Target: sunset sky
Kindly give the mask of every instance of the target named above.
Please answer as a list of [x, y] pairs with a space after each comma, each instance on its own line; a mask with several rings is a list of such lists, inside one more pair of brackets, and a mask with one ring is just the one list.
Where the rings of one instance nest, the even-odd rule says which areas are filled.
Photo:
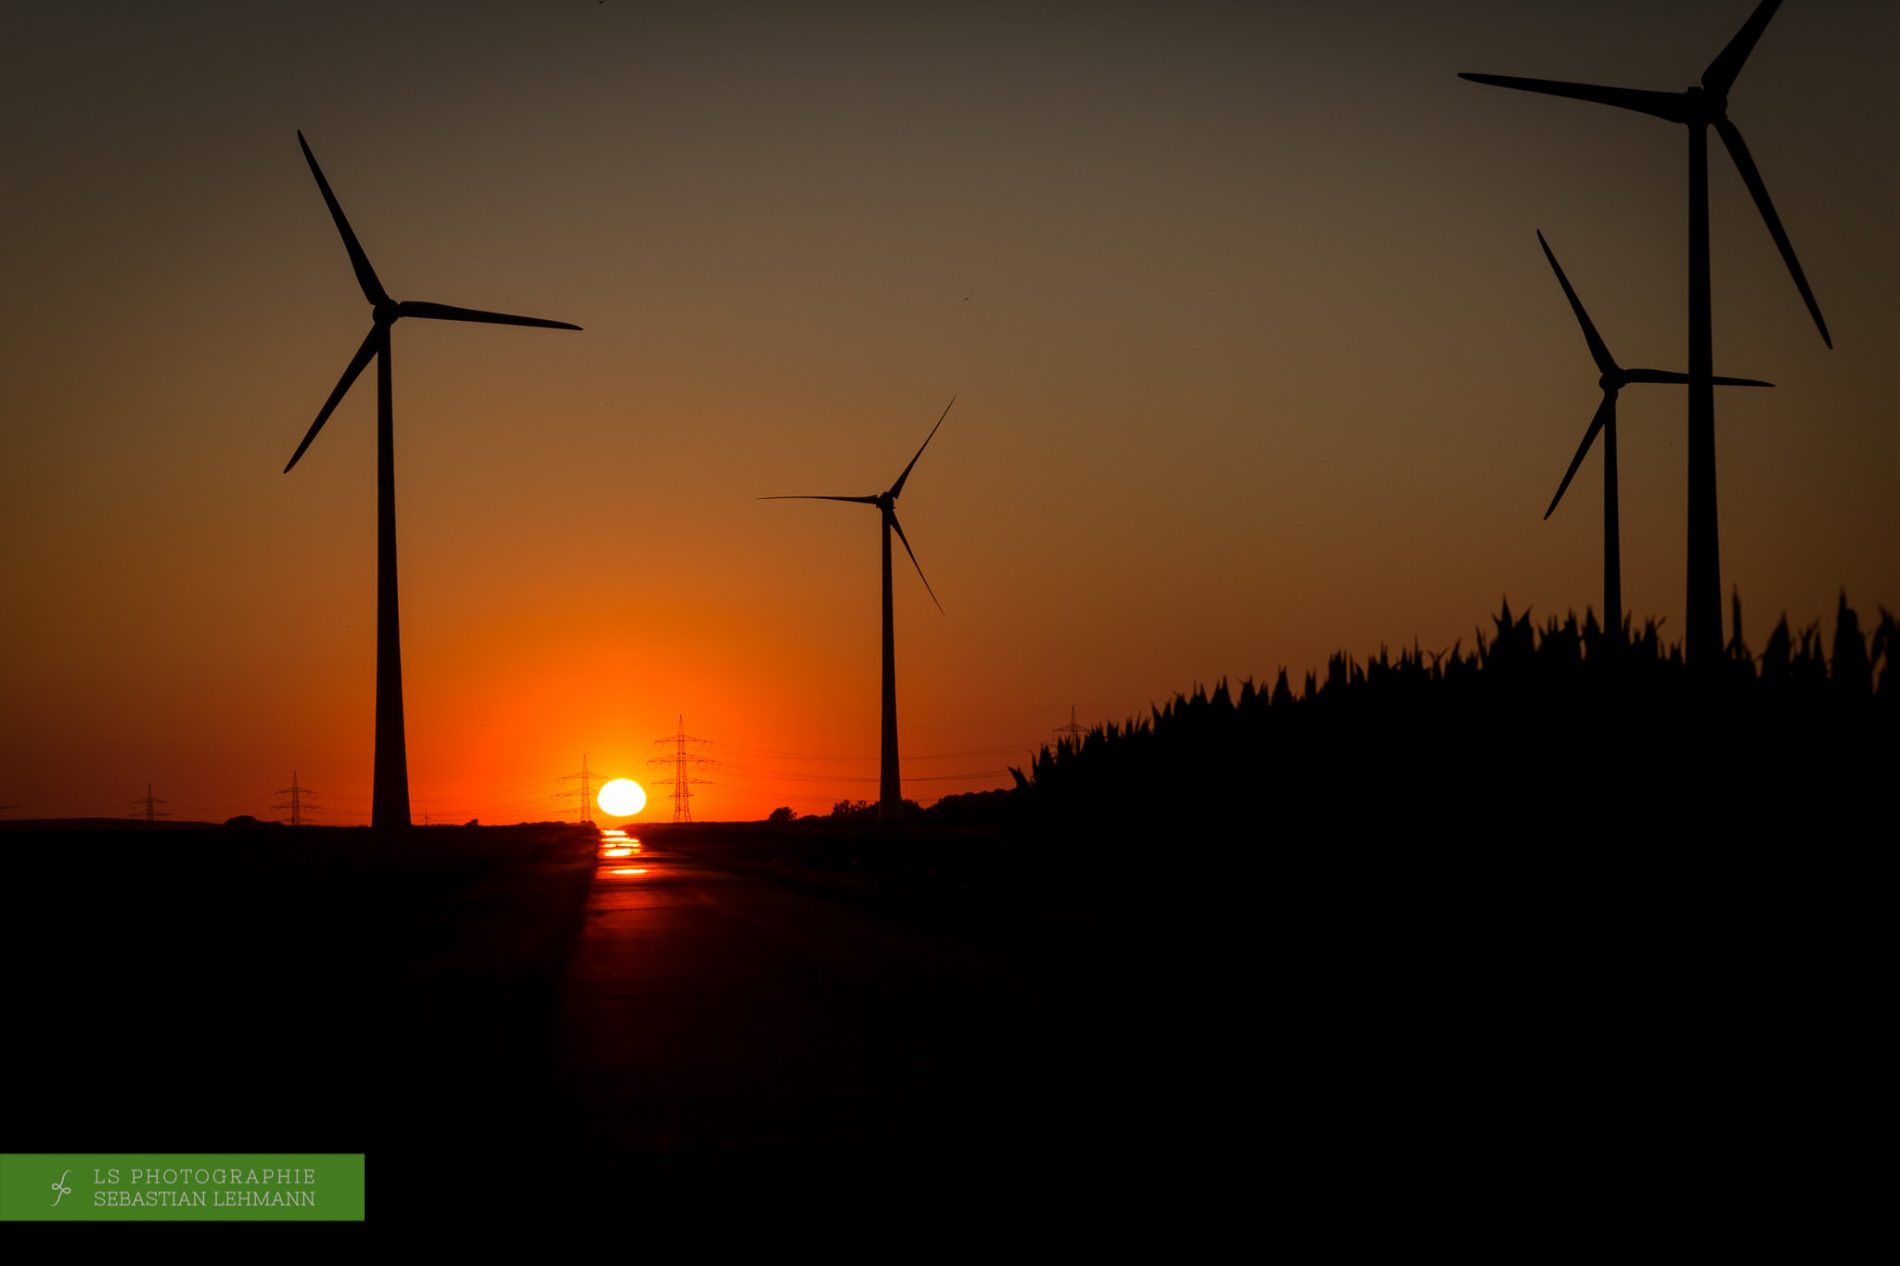
[[[1601, 595], [1601, 465], [1594, 454], [1550, 522], [1540, 518], [1599, 398], [1594, 367], [1533, 234], [1540, 227], [1623, 364], [1686, 369], [1686, 145], [1682, 128], [1638, 115], [1460, 82], [1461, 69], [1681, 90], [1754, 8], [1751, 0], [1190, 5], [60, 4], [10, 3], [0, 24], [0, 383], [0, 801], [11, 818], [124, 814], [149, 781], [177, 818], [267, 817], [295, 768], [336, 824], [368, 820], [374, 673], [374, 375], [365, 375], [293, 473], [280, 471], [369, 326], [369, 311], [295, 139], [302, 128], [381, 278], [393, 295], [574, 321], [583, 333], [402, 321], [394, 331], [396, 465], [409, 762], [415, 819], [500, 822], [563, 816], [556, 778], [581, 766], [649, 783], [679, 715], [712, 759], [695, 816], [735, 819], [877, 795], [879, 642], [878, 519], [867, 507], [756, 500], [777, 493], [874, 494], [892, 482], [954, 392], [959, 401], [907, 485], [899, 513], [945, 613], [898, 555], [896, 667], [906, 795], [919, 800], [999, 785], [1067, 720], [1121, 720], [1193, 684], [1319, 668], [1330, 651], [1450, 647], [1498, 607], [1580, 611]], [[1738, 584], [1756, 648], [1777, 616], [1831, 622], [1837, 596], [1900, 611], [1899, 223], [1900, 7], [1889, 0], [1787, 0], [1730, 97], [1836, 340], [1825, 350], [1726, 154], [1711, 150], [1716, 369], [1779, 384], [1717, 397], [1723, 592]], [[1685, 547], [1684, 402], [1679, 388], [1630, 388], [1620, 424], [1625, 600], [1681, 636]]]

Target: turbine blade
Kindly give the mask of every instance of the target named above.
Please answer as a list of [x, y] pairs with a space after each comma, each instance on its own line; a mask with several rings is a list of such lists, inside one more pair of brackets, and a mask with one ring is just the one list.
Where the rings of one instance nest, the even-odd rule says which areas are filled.
[[[1667, 384], [1686, 384], [1691, 381], [1690, 377], [1683, 373], [1650, 369], [1633, 369], [1625, 371], [1625, 380], [1632, 383]], [[1772, 383], [1755, 379], [1715, 376], [1711, 381], [1716, 385], [1762, 387], [1773, 387]]]
[[894, 499], [900, 494], [911, 471], [955, 402], [956, 396], [954, 395], [929, 435], [891, 488], [888, 495]]
[[375, 354], [383, 327], [374, 325], [347, 367], [313, 423], [284, 469], [287, 474], [297, 463], [356, 379]]
[[1716, 125], [1785, 262], [1825, 344], [1831, 349], [1831, 337], [1788, 237], [1774, 208], [1761, 176], [1755, 165], [1738, 128], [1725, 117], [1716, 120]]
[[1612, 421], [1615, 415], [1615, 395], [1607, 391], [1544, 516], [1546, 520], [1551, 516], [1571, 482], [1599, 432], [1607, 422]]
[[891, 525], [896, 531], [908, 554], [933, 601], [942, 614], [943, 610], [940, 601], [936, 597], [925, 576], [908, 540], [904, 533], [900, 523], [892, 511], [890, 518]]
[[1702, 85], [1710, 91], [1725, 96], [1735, 81], [1763, 31], [1777, 10], [1780, 0], [1763, 0], [1729, 43], [1708, 66], [1701, 78]]
[[1600, 373], [1611, 373], [1619, 368], [1602, 340], [1540, 230], [1537, 235], [1541, 246], [1559, 281], [1585, 337], [1592, 357]]
[[1688, 122], [1687, 110], [1680, 94], [1508, 76], [1460, 72], [1459, 77], [1473, 82], [1539, 93], [1573, 98], [1632, 110], [1677, 122]]
[[582, 329], [578, 325], [545, 319], [463, 308], [427, 302], [405, 301], [397, 305], [399, 315], [422, 318], [575, 330]]
[[849, 496], [815, 495], [806, 494], [802, 495], [780, 495], [759, 497], [755, 499], [812, 499], [829, 500], [854, 503], [877, 504], [879, 498], [872, 496]]
[[374, 305], [388, 302], [388, 296], [381, 285], [303, 135], [299, 129], [298, 138], [304, 154], [344, 243], [360, 286], [367, 300]]

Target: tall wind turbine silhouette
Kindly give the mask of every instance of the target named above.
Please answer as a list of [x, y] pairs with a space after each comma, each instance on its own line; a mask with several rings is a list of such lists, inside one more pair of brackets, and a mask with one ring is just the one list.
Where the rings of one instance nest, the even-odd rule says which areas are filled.
[[[1603, 398], [1543, 518], [1549, 520], [1600, 432], [1604, 442], [1604, 595], [1603, 616], [1608, 632], [1622, 629], [1624, 608], [1621, 595], [1618, 483], [1616, 435], [1616, 401], [1621, 388], [1632, 383], [1687, 384], [1691, 380], [1686, 373], [1648, 369], [1624, 369], [1614, 360], [1543, 235], [1539, 230], [1537, 237], [1577, 320], [1599, 373]], [[1712, 382], [1721, 385], [1767, 387], [1773, 384], [1753, 379], [1715, 377]]]
[[1718, 662], [1722, 649], [1719, 535], [1716, 495], [1712, 329], [1710, 285], [1707, 132], [1712, 125], [1723, 140], [1827, 346], [1832, 346], [1825, 322], [1763, 182], [1738, 128], [1727, 117], [1727, 95], [1781, 0], [1762, 0], [1740, 30], [1705, 69], [1700, 84], [1673, 93], [1465, 72], [1459, 76], [1475, 82], [1611, 105], [1685, 125], [1689, 135], [1689, 268], [1688, 531], [1685, 645], [1690, 664], [1708, 667]]
[[283, 471], [287, 473], [295, 466], [371, 358], [378, 360], [378, 544], [376, 704], [372, 822], [374, 828], [409, 827], [410, 821], [400, 657], [393, 459], [391, 327], [401, 316], [576, 330], [574, 324], [422, 302], [393, 300], [380, 283], [301, 131], [297, 132], [301, 148], [342, 239], [360, 287], [373, 309], [372, 327]]
[[763, 497], [759, 499], [818, 499], [873, 505], [879, 508], [882, 521], [882, 740], [878, 819], [892, 822], [902, 816], [895, 682], [891, 533], [895, 531], [937, 608], [942, 611], [895, 514], [895, 504], [919, 458], [954, 404], [954, 396], [921, 446], [888, 490], [871, 496], [794, 495]]

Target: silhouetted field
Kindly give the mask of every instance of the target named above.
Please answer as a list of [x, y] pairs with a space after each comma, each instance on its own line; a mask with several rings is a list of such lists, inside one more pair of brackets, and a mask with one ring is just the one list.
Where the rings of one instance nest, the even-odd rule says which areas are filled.
[[1085, 857], [1182, 827], [1232, 831], [1231, 861], [1269, 849], [1463, 842], [1536, 849], [1558, 844], [1716, 846], [1873, 843], [1892, 820], [1891, 772], [1900, 753], [1900, 639], [1887, 612], [1869, 639], [1843, 598], [1830, 644], [1814, 625], [1796, 635], [1783, 619], [1757, 656], [1736, 636], [1718, 672], [1695, 673], [1647, 626], [1639, 634], [1604, 632], [1591, 617], [1536, 622], [1505, 609], [1470, 647], [1380, 654], [1364, 664], [1340, 655], [1296, 692], [1283, 670], [1272, 687], [1198, 689], [1125, 724], [1097, 726], [1079, 743], [1045, 748], [1019, 777], [1011, 828], [1026, 847], [1066, 847]]
[[544, 1094], [549, 1020], [594, 874], [595, 831], [564, 826], [414, 830], [390, 837], [362, 829], [130, 829], [0, 831], [6, 961], [12, 965], [3, 1012], [15, 1085], [39, 1084], [44, 1093], [9, 1095], [6, 1126], [11, 1150], [368, 1152], [382, 1191], [408, 1169], [481, 1140], [522, 1135]]

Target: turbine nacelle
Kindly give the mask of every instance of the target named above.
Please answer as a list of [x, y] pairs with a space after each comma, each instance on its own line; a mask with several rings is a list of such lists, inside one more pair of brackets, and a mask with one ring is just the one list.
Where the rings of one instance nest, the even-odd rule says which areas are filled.
[[1726, 94], [1713, 92], [1699, 85], [1691, 85], [1683, 91], [1685, 122], [1692, 124], [1713, 125], [1727, 119], [1727, 108], [1728, 102]]

